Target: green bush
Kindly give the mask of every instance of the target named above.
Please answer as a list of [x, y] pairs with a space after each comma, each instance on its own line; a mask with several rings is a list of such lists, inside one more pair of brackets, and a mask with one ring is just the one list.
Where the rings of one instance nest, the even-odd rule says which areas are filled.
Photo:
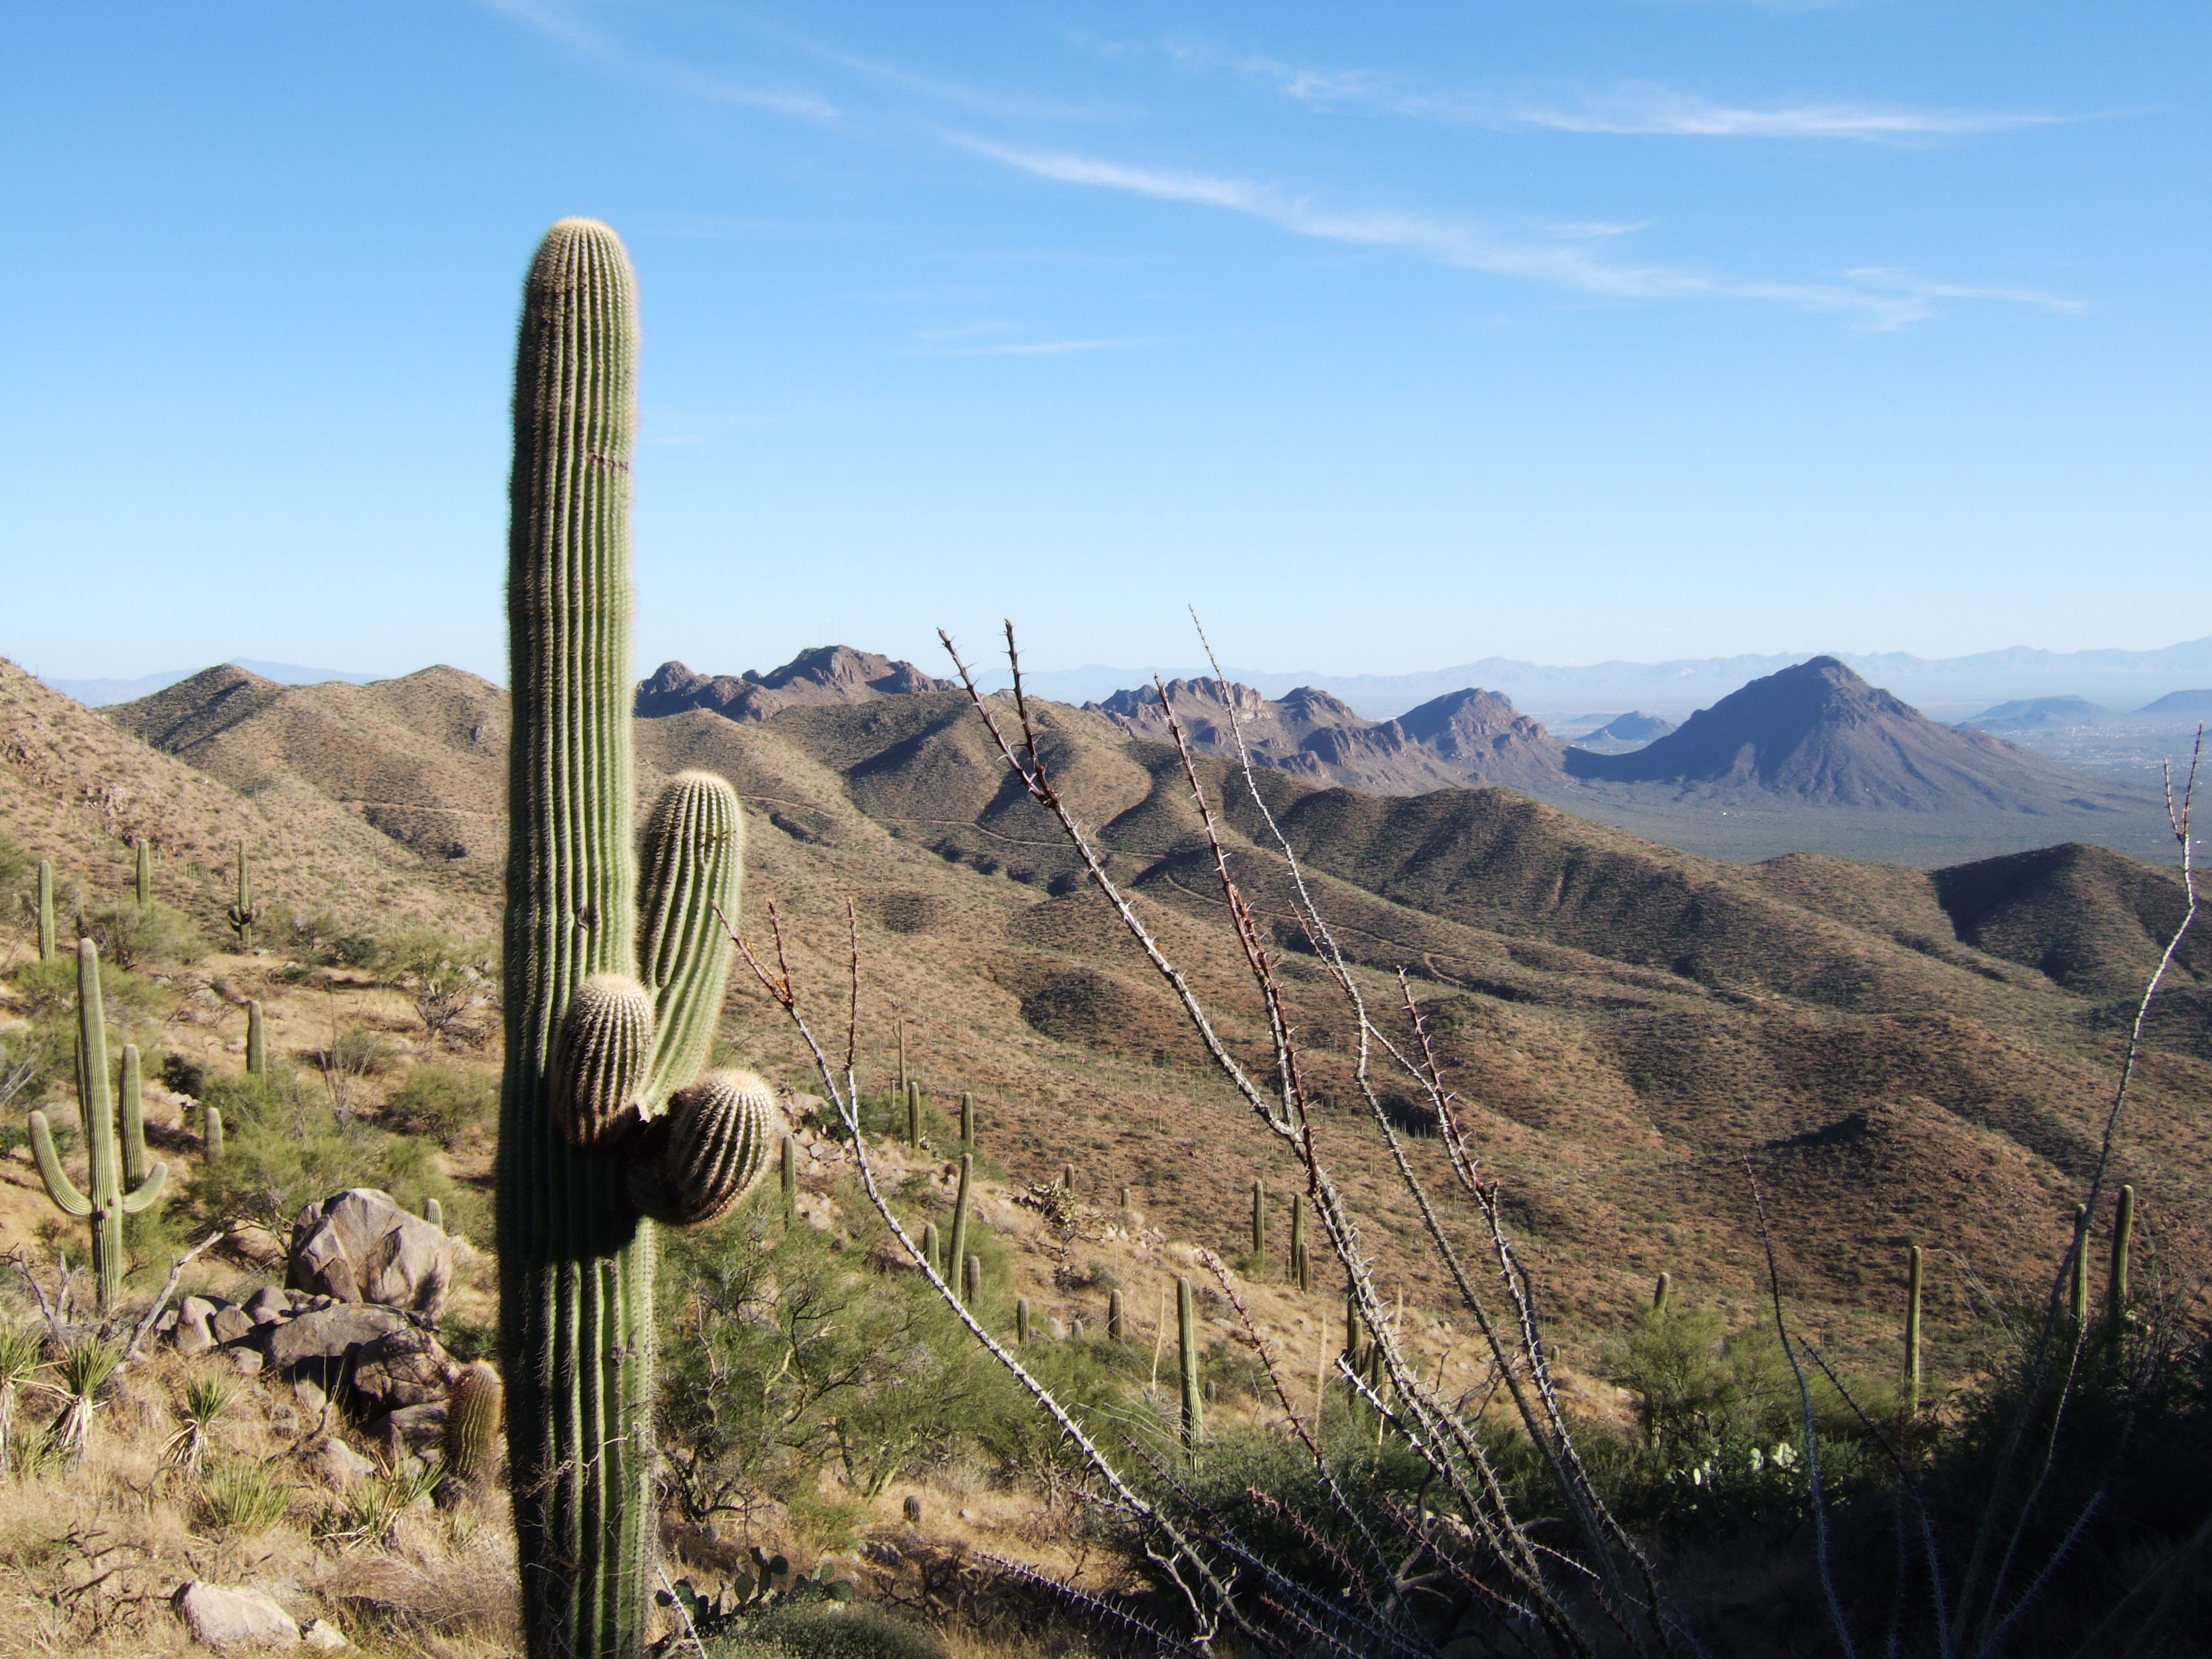
[[711, 1659], [945, 1659], [947, 1649], [933, 1631], [870, 1605], [816, 1601], [783, 1603], [740, 1621], [738, 1629], [706, 1643], [705, 1650]]
[[498, 1106], [498, 1079], [491, 1071], [418, 1065], [394, 1096], [386, 1109], [388, 1121], [403, 1133], [428, 1137], [449, 1151], [490, 1126]]
[[100, 909], [87, 920], [89, 933], [100, 945], [104, 958], [127, 970], [151, 963], [190, 963], [206, 955], [207, 945], [196, 927], [183, 912], [157, 900], [142, 906], [131, 902]]
[[210, 1076], [200, 1098], [222, 1111], [225, 1127], [224, 1155], [213, 1164], [202, 1163], [194, 1174], [188, 1198], [202, 1218], [219, 1226], [252, 1222], [283, 1239], [305, 1205], [352, 1187], [381, 1188], [405, 1207], [419, 1213], [424, 1198], [453, 1200], [453, 1184], [437, 1168], [431, 1149], [423, 1142], [394, 1135], [335, 1110], [321, 1083], [288, 1066], [273, 1064], [269, 1077]]

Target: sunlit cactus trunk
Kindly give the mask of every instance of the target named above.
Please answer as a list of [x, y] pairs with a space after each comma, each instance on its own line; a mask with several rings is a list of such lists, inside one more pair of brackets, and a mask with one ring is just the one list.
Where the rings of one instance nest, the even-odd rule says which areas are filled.
[[36, 916], [37, 947], [39, 960], [46, 963], [55, 960], [57, 953], [54, 869], [51, 860], [41, 859], [37, 869]]
[[642, 1652], [652, 1587], [654, 1219], [691, 1224], [724, 1214], [765, 1168], [772, 1097], [757, 1077], [720, 1071], [699, 1079], [726, 986], [743, 844], [738, 801], [721, 780], [686, 773], [671, 783], [646, 820], [642, 891], [632, 828], [630, 491], [637, 333], [634, 276], [621, 242], [604, 224], [568, 219], [547, 234], [527, 277], [517, 355], [508, 585], [513, 716], [505, 929], [506, 1051], [497, 1181], [501, 1341], [526, 1644], [532, 1659], [614, 1659]]
[[1917, 1243], [1909, 1248], [1906, 1322], [1904, 1412], [1908, 1420], [1918, 1416], [1923, 1379], [1922, 1362], [1923, 1252]]

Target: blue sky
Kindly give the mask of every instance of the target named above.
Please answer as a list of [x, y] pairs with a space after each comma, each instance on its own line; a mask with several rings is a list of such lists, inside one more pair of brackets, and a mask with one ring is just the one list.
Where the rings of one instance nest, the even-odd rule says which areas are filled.
[[127, 675], [243, 655], [391, 672], [441, 659], [497, 673], [512, 332], [522, 268], [551, 219], [595, 214], [623, 233], [641, 272], [645, 337], [638, 487], [639, 657], [730, 672], [836, 639], [931, 662], [940, 623], [979, 650], [1010, 614], [1040, 665], [1189, 666], [1188, 603], [1233, 663], [1346, 673], [1407, 672], [1501, 653], [1559, 663], [1771, 651], [2151, 647], [2208, 633], [2208, 119], [2212, 16], [2202, 5], [1832, 4], [742, 6], [506, 0], [500, 4], [13, 6], [0, 21], [0, 187], [13, 233], [0, 274], [5, 574], [0, 651], [48, 675]]

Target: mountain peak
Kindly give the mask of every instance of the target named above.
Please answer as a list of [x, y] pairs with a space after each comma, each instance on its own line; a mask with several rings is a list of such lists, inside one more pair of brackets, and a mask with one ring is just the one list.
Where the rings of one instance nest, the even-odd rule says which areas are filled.
[[742, 722], [765, 720], [787, 707], [871, 702], [886, 696], [957, 690], [956, 683], [933, 678], [909, 663], [839, 644], [805, 649], [786, 665], [764, 672], [749, 670], [740, 676], [706, 676], [674, 659], [663, 664], [638, 689], [635, 712], [644, 717], [660, 717], [702, 708]]

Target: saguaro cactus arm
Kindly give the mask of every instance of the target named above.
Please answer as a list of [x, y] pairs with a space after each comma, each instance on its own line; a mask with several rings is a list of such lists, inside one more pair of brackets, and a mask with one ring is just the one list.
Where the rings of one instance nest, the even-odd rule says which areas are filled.
[[34, 1110], [29, 1115], [28, 1124], [35, 1162], [46, 1191], [57, 1207], [73, 1218], [82, 1218], [92, 1215], [92, 1201], [81, 1193], [68, 1176], [55, 1146], [49, 1121], [43, 1110]]
[[744, 828], [741, 807], [734, 791], [720, 776], [693, 771], [678, 774], [655, 800], [643, 831], [639, 957], [641, 981], [653, 999], [655, 1034], [652, 1059], [640, 1101], [647, 1116], [655, 1115], [670, 1096], [696, 1076], [708, 1056], [727, 985], [734, 951], [725, 921], [735, 921], [741, 890]]

